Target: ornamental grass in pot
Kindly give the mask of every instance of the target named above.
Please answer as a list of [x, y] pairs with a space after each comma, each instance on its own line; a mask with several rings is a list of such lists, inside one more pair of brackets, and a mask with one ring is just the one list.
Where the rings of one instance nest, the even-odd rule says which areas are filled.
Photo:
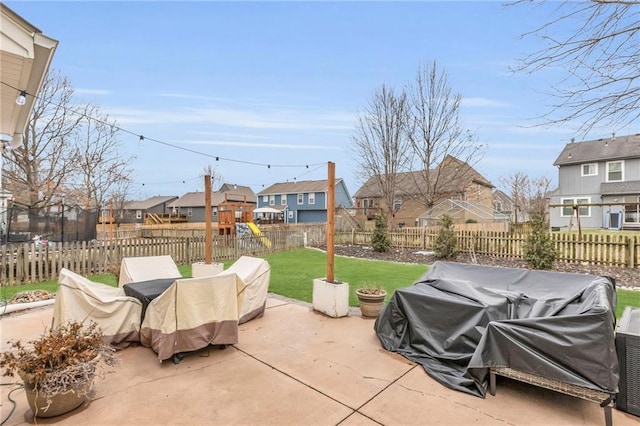
[[363, 316], [368, 317], [376, 317], [383, 307], [385, 298], [388, 293], [380, 287], [375, 285], [361, 287], [356, 289], [356, 294], [358, 298], [360, 308]]
[[94, 392], [93, 382], [96, 375], [102, 376], [105, 366], [114, 366], [119, 364], [119, 360], [115, 354], [115, 350], [103, 342], [102, 333], [97, 324], [93, 322], [85, 328], [81, 322], [70, 322], [45, 331], [42, 336], [25, 344], [19, 341], [9, 341], [10, 349], [0, 353], [0, 367], [4, 369], [4, 375], [13, 377], [18, 376], [23, 380], [25, 392], [30, 407], [36, 417], [52, 417], [64, 414], [80, 406], [85, 401], [93, 396]]

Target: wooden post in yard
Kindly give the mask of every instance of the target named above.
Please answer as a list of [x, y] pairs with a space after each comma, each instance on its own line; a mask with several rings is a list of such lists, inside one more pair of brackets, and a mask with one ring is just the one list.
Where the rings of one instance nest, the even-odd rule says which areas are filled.
[[209, 265], [212, 264], [212, 227], [211, 218], [212, 214], [211, 199], [211, 176], [206, 174], [204, 178], [205, 196], [205, 264]]
[[327, 186], [328, 184], [327, 197], [327, 270], [326, 279], [328, 283], [334, 283], [334, 239], [335, 217], [335, 163], [331, 162], [328, 162], [328, 179]]

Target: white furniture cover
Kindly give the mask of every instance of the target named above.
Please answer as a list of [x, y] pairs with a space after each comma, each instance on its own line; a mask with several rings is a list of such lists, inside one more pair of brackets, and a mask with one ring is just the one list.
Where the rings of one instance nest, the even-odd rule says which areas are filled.
[[148, 304], [141, 329], [141, 342], [144, 346], [151, 347], [157, 354], [160, 361], [166, 360], [177, 354], [201, 349], [211, 344], [219, 345], [234, 344], [238, 343], [238, 294], [245, 285], [234, 272], [209, 277], [178, 279], [164, 292]]
[[120, 288], [125, 284], [163, 278], [181, 278], [182, 276], [171, 256], [167, 255], [161, 256], [126, 257], [122, 259], [118, 284]]
[[104, 335], [104, 341], [117, 348], [121, 349], [141, 340], [139, 334], [141, 320], [142, 304], [135, 298], [126, 296], [123, 289], [93, 282], [86, 278], [67, 269], [61, 269], [59, 277], [59, 288], [56, 294], [54, 309], [54, 327], [70, 321], [83, 322], [88, 325], [91, 321], [97, 322]]
[[250, 320], [263, 316], [266, 304], [266, 299], [269, 287], [270, 279], [270, 265], [266, 260], [248, 256], [242, 256], [225, 271], [220, 274], [236, 273], [242, 281], [243, 286], [238, 296], [239, 323], [241, 324]]

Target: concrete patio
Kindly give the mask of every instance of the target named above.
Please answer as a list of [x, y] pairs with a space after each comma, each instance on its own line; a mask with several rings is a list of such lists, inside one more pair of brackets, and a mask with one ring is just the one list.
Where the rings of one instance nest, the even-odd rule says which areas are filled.
[[[420, 366], [382, 348], [373, 330], [373, 320], [362, 318], [356, 308], [349, 317], [334, 319], [312, 311], [308, 304], [269, 297], [265, 317], [240, 325], [240, 344], [224, 349], [209, 348], [187, 356], [177, 366], [171, 362], [160, 363], [152, 350], [141, 346], [129, 348], [119, 353], [123, 365], [108, 372], [103, 380], [96, 380], [97, 395], [91, 402], [67, 415], [50, 419], [37, 419], [38, 424], [109, 425], [175, 424], [196, 425], [375, 425], [438, 424], [453, 425], [604, 425], [603, 411], [599, 405], [510, 380], [498, 378], [497, 396], [483, 399], [447, 389], [430, 378]], [[31, 340], [50, 325], [53, 308], [49, 306], [1, 316], [2, 348], [7, 348], [6, 341], [12, 339]], [[4, 425], [32, 424], [33, 418], [22, 389], [11, 395], [18, 405]], [[613, 422], [615, 426], [638, 425], [640, 418], [613, 409]], [[13, 409], [7, 395], [15, 386], [2, 386], [2, 421]], [[2, 377], [2, 384], [16, 382], [12, 378]]]

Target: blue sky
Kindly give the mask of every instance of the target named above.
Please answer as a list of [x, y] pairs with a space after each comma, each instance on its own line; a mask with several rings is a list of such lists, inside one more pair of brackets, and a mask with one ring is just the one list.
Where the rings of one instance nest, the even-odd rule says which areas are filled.
[[[135, 199], [159, 195], [180, 195], [203, 188], [202, 177], [205, 167], [212, 164], [226, 182], [250, 186], [257, 192], [275, 182], [327, 178], [327, 161], [336, 162], [336, 176], [344, 178], [352, 195], [359, 186], [349, 148], [358, 109], [364, 108], [371, 93], [384, 83], [398, 87], [414, 78], [418, 65], [434, 60], [448, 72], [452, 89], [463, 96], [462, 121], [489, 148], [475, 168], [499, 188], [503, 177], [519, 171], [534, 177], [547, 176], [555, 180], [558, 171], [551, 165], [566, 143], [578, 135], [568, 127], [532, 127], [533, 118], [545, 112], [550, 100], [548, 83], [558, 70], [550, 70], [531, 76], [508, 71], [525, 55], [540, 46], [536, 39], [519, 37], [549, 19], [556, 5], [507, 7], [498, 2], [136, 2], [5, 2], [8, 6], [60, 43], [52, 65], [70, 79], [79, 99], [96, 103], [125, 130], [186, 149], [180, 149], [121, 133], [124, 155], [135, 156], [132, 194]], [[596, 129], [588, 137], [608, 137], [612, 130]], [[615, 129], [618, 135], [631, 134], [635, 129]]]

